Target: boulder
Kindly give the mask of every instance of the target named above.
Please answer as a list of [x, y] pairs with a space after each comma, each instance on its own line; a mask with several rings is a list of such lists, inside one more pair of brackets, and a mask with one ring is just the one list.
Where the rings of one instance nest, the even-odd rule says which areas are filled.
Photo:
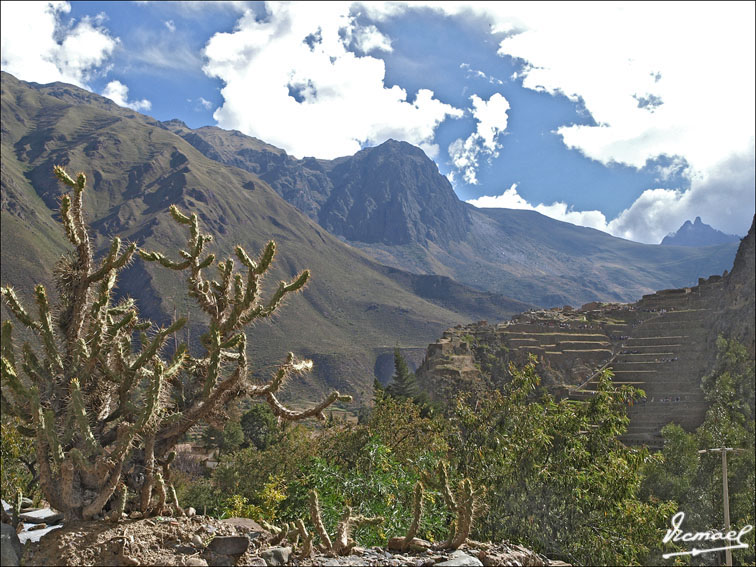
[[215, 553], [224, 555], [239, 556], [243, 554], [247, 549], [251, 541], [245, 536], [216, 536], [209, 544], [207, 549]]
[[483, 563], [478, 559], [467, 554], [461, 551], [457, 550], [445, 561], [435, 564], [439, 567], [483, 567]]
[[0, 537], [0, 564], [4, 566], [19, 566], [22, 552], [21, 544], [15, 530], [10, 524], [1, 524], [2, 529]]
[[272, 567], [288, 565], [292, 551], [292, 547], [275, 547], [264, 551], [260, 554], [268, 567]]

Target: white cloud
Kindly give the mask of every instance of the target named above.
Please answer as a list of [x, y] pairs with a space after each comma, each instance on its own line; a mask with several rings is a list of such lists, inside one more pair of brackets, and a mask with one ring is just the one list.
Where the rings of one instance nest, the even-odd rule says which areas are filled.
[[198, 97], [198, 101], [203, 108], [207, 110], [209, 110], [212, 108], [213, 104], [212, 102], [208, 100], [203, 97]]
[[362, 28], [349, 13], [350, 5], [342, 3], [304, 3], [299, 4], [271, 3], [264, 21], [259, 21], [250, 10], [240, 19], [233, 33], [216, 33], [205, 46], [207, 62], [203, 70], [210, 76], [219, 78], [226, 84], [221, 92], [225, 103], [213, 114], [220, 127], [240, 130], [283, 148], [297, 156], [312, 155], [329, 159], [359, 151], [361, 144], [378, 144], [389, 138], [404, 140], [420, 146], [433, 157], [439, 151], [433, 140], [437, 126], [447, 118], [461, 116], [461, 111], [434, 98], [432, 90], [420, 89], [413, 99], [400, 86], [386, 87], [384, 62], [374, 57], [357, 55], [346, 48], [350, 41], [363, 42], [361, 50], [391, 48], [387, 38], [382, 40], [370, 27]]
[[484, 196], [467, 202], [479, 208], [500, 208], [533, 210], [555, 219], [581, 226], [591, 227], [599, 230], [608, 231], [606, 219], [603, 213], [597, 210], [587, 211], [576, 211], [563, 202], [555, 202], [549, 205], [541, 204], [533, 205], [524, 199], [517, 191], [517, 183], [513, 185], [502, 194], [497, 196]]
[[[619, 162], [640, 168], [658, 156], [672, 157], [672, 165], [659, 165], [658, 178], [661, 183], [682, 166], [692, 183], [689, 190], [650, 189], [610, 224], [612, 233], [655, 243], [667, 232], [678, 229], [684, 220], [700, 217], [720, 230], [743, 233], [748, 229], [754, 210], [753, 159], [742, 159], [753, 154], [756, 99], [755, 4], [751, 2], [702, 2], [681, 4], [673, 2], [622, 3], [568, 2], [541, 3], [527, 2], [414, 2], [407, 5], [364, 3], [363, 10], [377, 21], [398, 16], [414, 8], [431, 8], [459, 18], [468, 13], [489, 19], [492, 31], [510, 34], [500, 43], [499, 54], [520, 59], [524, 68], [512, 78], [522, 78], [524, 88], [567, 96], [582, 103], [598, 125], [564, 125], [557, 130], [565, 145], [605, 164]], [[642, 214], [650, 215], [654, 221], [642, 223]]]
[[101, 68], [113, 51], [118, 42], [102, 25], [103, 17], [84, 18], [74, 25], [65, 25], [62, 20], [64, 15], [70, 12], [69, 2], [20, 2], [2, 2], [1, 49], [2, 69], [21, 79], [41, 83], [61, 81], [85, 87], [88, 80]]
[[129, 108], [136, 111], [151, 110], [151, 102], [146, 99], [128, 102], [128, 87], [116, 80], [115, 80], [108, 83], [102, 93], [102, 95], [110, 99], [120, 106]]
[[752, 145], [748, 151], [734, 155], [692, 180], [690, 189], [684, 191], [659, 188], [649, 189], [643, 192], [632, 205], [609, 222], [601, 211], [576, 211], [564, 202], [533, 205], [519, 194], [514, 184], [502, 194], [497, 196], [484, 196], [467, 202], [475, 206], [485, 208], [506, 208], [534, 210], [555, 219], [604, 231], [616, 236], [645, 243], [657, 244], [667, 234], [676, 230], [687, 220], [700, 216], [704, 222], [726, 233], [744, 235], [750, 226], [756, 205], [754, 165], [756, 154]]
[[476, 95], [471, 95], [472, 107], [472, 114], [477, 122], [476, 130], [466, 140], [458, 139], [450, 144], [448, 151], [454, 167], [461, 172], [466, 183], [471, 184], [477, 184], [477, 173], [480, 157], [484, 156], [490, 159], [498, 157], [499, 137], [506, 129], [508, 121], [509, 101], [499, 93], [494, 93], [487, 102]]
[[356, 29], [352, 34], [355, 43], [355, 47], [361, 52], [366, 54], [374, 50], [389, 52], [393, 51], [390, 38], [381, 33], [375, 25], [368, 25]]
[[171, 32], [175, 32], [176, 28], [175, 24], [173, 20], [166, 20], [168, 21], [164, 21], [164, 24], [167, 29]]

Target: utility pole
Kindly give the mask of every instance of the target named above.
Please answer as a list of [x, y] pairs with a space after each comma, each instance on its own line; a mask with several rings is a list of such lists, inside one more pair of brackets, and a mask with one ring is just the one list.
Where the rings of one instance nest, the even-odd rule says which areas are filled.
[[[743, 449], [730, 448], [724, 447], [699, 450], [698, 453], [715, 452], [721, 452], [723, 484], [723, 497], [724, 519], [725, 527], [724, 534], [728, 533], [730, 529], [729, 496], [727, 470], [727, 451], [739, 452], [743, 452]], [[728, 546], [725, 550], [726, 564], [727, 567], [732, 567], [732, 556], [730, 548]]]

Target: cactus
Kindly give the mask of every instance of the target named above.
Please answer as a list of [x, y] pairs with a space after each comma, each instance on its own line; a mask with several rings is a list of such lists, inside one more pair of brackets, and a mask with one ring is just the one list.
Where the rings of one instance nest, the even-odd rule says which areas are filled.
[[402, 544], [400, 550], [404, 552], [409, 548], [412, 541], [416, 536], [422, 512], [424, 490], [422, 484], [419, 480], [415, 486], [413, 497], [413, 518], [410, 526]]
[[[228, 404], [244, 395], [265, 399], [280, 420], [297, 420], [312, 417], [324, 418], [323, 410], [336, 401], [351, 399], [335, 392], [310, 409], [294, 411], [281, 404], [276, 395], [289, 377], [311, 370], [312, 362], [297, 360], [291, 353], [266, 385], [249, 381], [245, 328], [257, 319], [270, 318], [287, 295], [302, 289], [310, 278], [307, 269], [289, 282], [281, 282], [269, 300], [261, 300], [262, 279], [273, 261], [276, 248], [272, 241], [254, 261], [240, 245], [234, 251], [243, 271], [235, 272], [233, 258], [217, 262], [218, 280], [207, 280], [203, 272], [216, 262], [215, 255], [204, 252], [212, 237], [201, 232], [197, 215], [186, 216], [173, 205], [170, 209], [172, 219], [188, 231], [187, 249], [177, 251], [182, 259], [176, 262], [159, 252], [148, 252], [114, 237], [104, 258], [96, 263], [84, 218], [85, 174], [70, 177], [60, 166], [53, 173], [71, 192], [61, 198], [60, 211], [65, 234], [75, 250], [61, 258], [53, 271], [58, 293], [58, 305], [51, 305], [44, 286], [34, 288], [35, 312], [26, 308], [14, 289], [4, 286], [0, 292], [11, 314], [36, 337], [37, 348], [24, 343], [18, 356], [12, 344], [12, 322], [3, 321], [0, 343], [3, 410], [20, 419], [19, 432], [34, 438], [40, 487], [47, 501], [70, 521], [99, 517], [110, 501], [114, 520], [128, 487], [136, 494], [143, 514], [160, 514], [168, 499], [176, 514], [182, 514], [169, 473], [172, 450], [183, 434], [200, 421], [223, 421]], [[206, 352], [194, 357], [185, 345], [178, 345], [169, 360], [160, 353], [187, 321], [181, 317], [163, 329], [140, 317], [133, 299], [113, 300], [118, 273], [137, 257], [186, 274], [188, 292], [210, 321], [200, 341]], [[142, 478], [126, 471], [144, 471]]]
[[324, 527], [322, 520], [322, 512], [320, 508], [318, 495], [315, 490], [310, 490], [310, 505], [311, 519], [316, 528], [321, 539], [319, 547], [322, 552], [337, 556], [345, 556], [350, 554], [356, 543], [351, 537], [351, 533], [354, 527], [361, 525], [375, 525], [384, 521], [383, 517], [366, 517], [362, 515], [353, 516], [351, 507], [346, 506], [337, 528], [335, 537], [331, 539]]
[[[440, 460], [437, 467], [437, 480], [426, 474], [423, 478], [427, 484], [441, 491], [442, 496], [448, 508], [455, 516], [450, 527], [449, 535], [447, 541], [442, 544], [442, 548], [458, 549], [468, 538], [475, 518], [484, 510], [481, 500], [485, 492], [483, 486], [475, 491], [469, 478], [465, 478], [460, 481], [457, 488], [456, 495], [452, 493], [449, 482], [447, 464]], [[415, 506], [417, 519], [419, 522], [418, 506], [416, 501]], [[410, 540], [405, 540], [405, 544], [409, 545]], [[416, 521], [413, 517], [413, 527]]]

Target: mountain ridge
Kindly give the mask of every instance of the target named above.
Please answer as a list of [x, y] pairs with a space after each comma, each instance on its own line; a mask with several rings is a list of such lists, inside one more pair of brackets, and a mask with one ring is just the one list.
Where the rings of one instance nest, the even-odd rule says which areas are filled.
[[[459, 200], [434, 163], [418, 148], [394, 140], [335, 160], [297, 159], [258, 140], [210, 126], [194, 130], [164, 123], [174, 132], [225, 162], [259, 174], [283, 197], [336, 236], [370, 255], [381, 263], [420, 274], [444, 275], [479, 290], [495, 292], [540, 306], [579, 305], [591, 301], [633, 301], [658, 289], [693, 284], [702, 274], [719, 273], [730, 267], [737, 247], [736, 241], [712, 247], [675, 249], [626, 241], [601, 232], [551, 219], [536, 212], [504, 209], [478, 209]], [[448, 214], [441, 223], [429, 222], [417, 213], [418, 205], [428, 202]], [[392, 166], [381, 171], [380, 160], [369, 157], [393, 154]], [[407, 165], [418, 159], [425, 161], [422, 177]], [[392, 210], [394, 218], [379, 222], [379, 211]], [[397, 203], [409, 203], [408, 207], [380, 208], [377, 203], [392, 204]], [[352, 181], [346, 182], [337, 174], [352, 171]], [[434, 195], [441, 195], [446, 205], [438, 207]], [[440, 234], [436, 229], [439, 224], [445, 229]]]

